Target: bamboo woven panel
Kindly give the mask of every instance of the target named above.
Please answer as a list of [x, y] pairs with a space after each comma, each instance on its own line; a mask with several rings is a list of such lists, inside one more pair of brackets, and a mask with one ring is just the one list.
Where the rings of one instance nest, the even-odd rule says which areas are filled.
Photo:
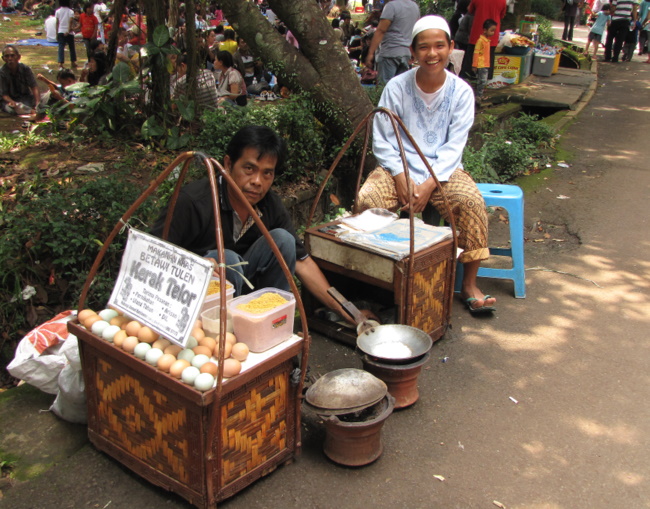
[[[126, 370], [121, 363], [97, 358], [95, 376], [97, 404], [96, 432], [111, 442], [152, 467], [186, 485], [200, 489], [202, 460], [195, 442], [200, 440], [200, 424], [196, 415], [188, 413], [186, 402], [167, 396], [156, 389], [148, 379], [134, 376], [132, 371]], [[194, 436], [193, 443], [188, 442]]]
[[407, 313], [407, 324], [428, 332], [433, 331], [444, 324], [446, 316], [446, 308], [445, 304], [447, 297], [446, 291], [450, 283], [448, 279], [448, 260], [444, 260], [437, 264], [415, 273], [413, 279], [412, 294], [408, 296], [406, 305]]
[[283, 371], [270, 377], [264, 376], [260, 377], [232, 400], [221, 406], [222, 430], [222, 445], [221, 485], [224, 486], [242, 477], [287, 448], [289, 391], [288, 382], [288, 371]]

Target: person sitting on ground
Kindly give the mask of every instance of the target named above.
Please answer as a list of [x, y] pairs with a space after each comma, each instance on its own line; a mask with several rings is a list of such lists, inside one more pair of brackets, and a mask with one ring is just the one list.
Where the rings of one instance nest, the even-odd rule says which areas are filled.
[[[247, 204], [255, 210], [276, 244], [290, 271], [296, 274], [306, 289], [326, 306], [352, 322], [351, 318], [327, 292], [330, 285], [318, 266], [310, 256], [296, 234], [290, 215], [279, 196], [271, 190], [275, 177], [283, 172], [286, 149], [284, 141], [271, 129], [265, 126], [250, 125], [239, 130], [228, 143], [222, 166], [243, 194], [243, 198], [227, 185], [223, 177], [218, 177], [218, 189], [227, 278], [233, 285], [237, 296], [253, 291], [244, 283], [243, 276], [257, 288], [276, 288], [289, 291], [289, 283], [262, 233], [248, 211]], [[167, 240], [200, 256], [211, 258], [216, 268], [218, 258], [215, 221], [211, 189], [208, 178], [192, 182], [182, 188], [175, 205]], [[162, 237], [168, 205], [162, 212], [150, 231], [154, 236]]]
[[47, 42], [53, 43], [57, 43], [57, 32], [56, 25], [57, 21], [53, 13], [44, 21], [44, 28]]
[[218, 103], [230, 102], [242, 106], [246, 104], [246, 96], [247, 94], [246, 85], [242, 76], [238, 70], [234, 68], [233, 56], [227, 51], [219, 51], [216, 56], [215, 64], [215, 68], [219, 73], [219, 80], [217, 88]]
[[40, 94], [36, 80], [32, 71], [27, 65], [20, 63], [21, 56], [17, 47], [13, 45], [6, 45], [3, 50], [2, 58], [5, 63], [0, 70], [0, 106], [3, 111], [12, 115], [34, 114], [40, 103]]
[[333, 30], [335, 39], [341, 41], [343, 40], [343, 33], [340, 27], [340, 21], [338, 18], [334, 18], [331, 22], [331, 23]]
[[[194, 99], [196, 104], [196, 110], [199, 111], [203, 108], [215, 109], [218, 104], [218, 98], [215, 78], [213, 73], [206, 69], [198, 69], [196, 78], [197, 82], [195, 98], [188, 97], [188, 99]], [[174, 98], [178, 98], [182, 96], [186, 96], [188, 91], [187, 76], [187, 54], [178, 55], [176, 62], [176, 72], [178, 77], [174, 89]]]
[[340, 15], [341, 25], [340, 23], [340, 28], [342, 32], [342, 37], [341, 41], [344, 46], [348, 45], [354, 33], [355, 26], [351, 22], [351, 15], [349, 11], [342, 11]]
[[97, 52], [93, 54], [88, 62], [88, 66], [83, 69], [80, 76], [80, 82], [88, 82], [90, 86], [96, 86], [100, 84], [105, 84], [106, 80], [105, 77], [107, 73], [107, 58], [105, 54], [101, 52]]
[[608, 4], [604, 4], [602, 8], [595, 20], [588, 35], [588, 41], [583, 53], [588, 54], [590, 45], [593, 45], [593, 58], [595, 59], [602, 41], [602, 37], [606, 28], [609, 28], [611, 21], [611, 6]]
[[[359, 192], [358, 201], [359, 212], [374, 207], [420, 213], [429, 205], [435, 207], [448, 222], [449, 218], [441, 194], [445, 194], [450, 205], [458, 235], [458, 244], [463, 250], [458, 260], [464, 264], [461, 297], [471, 314], [493, 312], [496, 299], [481, 292], [477, 285], [477, 274], [481, 262], [489, 257], [487, 238], [488, 219], [486, 206], [479, 190], [469, 174], [462, 169], [462, 155], [474, 117], [474, 99], [471, 86], [446, 69], [453, 47], [447, 22], [441, 16], [425, 16], [417, 21], [412, 30], [411, 55], [420, 65], [388, 81], [378, 105], [393, 111], [404, 123], [434, 171], [440, 185], [440, 190], [414, 147], [405, 136], [402, 139], [412, 187], [407, 182], [397, 140], [390, 121], [385, 115], [379, 114], [374, 118], [373, 133], [373, 152], [379, 164], [370, 174]], [[413, 207], [409, 211], [409, 191]]]
[[219, 51], [228, 51], [231, 55], [235, 53], [237, 49], [238, 45], [237, 44], [235, 31], [231, 29], [226, 29], [224, 32], [224, 41], [219, 44]]
[[90, 45], [91, 55], [97, 52], [106, 53], [106, 46], [100, 39], [96, 39], [91, 41]]
[[243, 38], [238, 37], [238, 49], [233, 56], [234, 67], [239, 71], [243, 78], [249, 93], [259, 93], [250, 90], [250, 87], [261, 82], [263, 80], [267, 81], [266, 78], [263, 67], [261, 64], [261, 59], [256, 59], [250, 50], [249, 46]]
[[48, 86], [49, 92], [43, 96], [41, 102], [49, 106], [61, 102], [67, 103], [69, 107], [74, 107], [74, 101], [76, 97], [74, 92], [67, 90], [68, 87], [78, 82], [75, 75], [70, 69], [62, 69], [57, 74], [58, 85], [41, 74], [38, 74], [36, 78], [44, 83]]

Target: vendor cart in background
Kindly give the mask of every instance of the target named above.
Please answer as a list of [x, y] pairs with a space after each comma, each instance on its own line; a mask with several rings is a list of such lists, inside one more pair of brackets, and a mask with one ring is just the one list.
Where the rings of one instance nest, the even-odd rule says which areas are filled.
[[[457, 246], [457, 239], [455, 225], [447, 199], [443, 196], [452, 232], [452, 238], [418, 252], [414, 252], [414, 216], [410, 214], [410, 237], [409, 256], [399, 261], [347, 244], [327, 231], [322, 225], [309, 228], [305, 234], [305, 243], [308, 251], [332, 284], [351, 300], [373, 301], [383, 306], [395, 307], [394, 323], [409, 325], [425, 331], [435, 341], [442, 337], [451, 323], [451, 305], [453, 296]], [[436, 192], [440, 192], [440, 185], [430, 165], [398, 116], [386, 108], [375, 108], [356, 128], [333, 162], [314, 199], [307, 225], [311, 225], [317, 205], [328, 182], [343, 156], [360, 133], [365, 132], [354, 197], [358, 198], [368, 148], [372, 118], [378, 114], [388, 115], [397, 138], [405, 174], [409, 182], [409, 172], [401, 139], [405, 135], [416, 149], [436, 183]], [[357, 336], [356, 331], [317, 314], [318, 302], [305, 291], [303, 297], [310, 327], [333, 339], [355, 346]]]
[[179, 165], [183, 165], [168, 211], [163, 237], [166, 238], [178, 195], [192, 160], [199, 159], [207, 171], [211, 187], [215, 218], [220, 280], [226, 282], [224, 253], [220, 212], [215, 171], [239, 194], [279, 261], [295, 296], [302, 320], [302, 335], [293, 337], [271, 351], [271, 355], [261, 363], [228, 380], [223, 380], [223, 357], [226, 326], [226, 284], [221, 284], [220, 356], [216, 387], [206, 392], [199, 392], [96, 336], [73, 320], [68, 329], [78, 337], [88, 404], [88, 431], [90, 440], [96, 447], [154, 484], [176, 493], [198, 507], [214, 508], [217, 502], [231, 496], [284, 463], [292, 461], [300, 451], [300, 403], [309, 350], [309, 339], [304, 309], [291, 274], [265, 226], [220, 164], [200, 154], [189, 152], [180, 156], [169, 165], [123, 216], [104, 244], [88, 276], [79, 303], [79, 310], [83, 309], [87, 293], [110, 243], [140, 205]]

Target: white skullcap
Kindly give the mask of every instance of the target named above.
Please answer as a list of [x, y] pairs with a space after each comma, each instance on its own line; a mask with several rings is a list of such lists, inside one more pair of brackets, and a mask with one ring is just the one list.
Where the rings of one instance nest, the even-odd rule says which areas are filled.
[[444, 31], [450, 38], [450, 31], [449, 26], [447, 22], [443, 17], [435, 15], [428, 15], [419, 19], [415, 24], [413, 28], [412, 35], [412, 41], [415, 40], [416, 36], [420, 33], [426, 30], [431, 29], [438, 29]]

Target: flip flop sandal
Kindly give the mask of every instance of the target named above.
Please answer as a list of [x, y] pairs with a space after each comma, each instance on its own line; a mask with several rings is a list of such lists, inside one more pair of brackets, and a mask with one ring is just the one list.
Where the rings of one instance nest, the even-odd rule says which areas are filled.
[[[479, 300], [475, 298], [471, 297], [463, 300], [471, 315], [475, 315], [491, 313], [495, 312], [496, 308], [493, 306], [488, 306], [472, 307], [472, 304]], [[489, 295], [485, 295], [484, 301], [492, 297]]]

